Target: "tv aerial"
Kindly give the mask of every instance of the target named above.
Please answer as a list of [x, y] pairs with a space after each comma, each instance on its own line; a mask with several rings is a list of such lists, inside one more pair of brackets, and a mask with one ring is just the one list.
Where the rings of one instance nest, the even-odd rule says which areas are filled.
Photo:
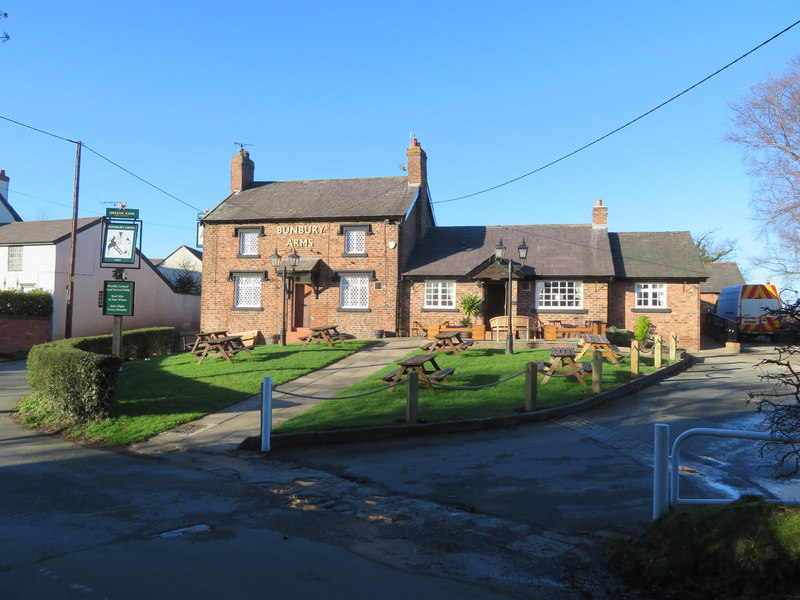
[[237, 142], [233, 142], [235, 147], [242, 149], [245, 147], [251, 147], [255, 145], [251, 144]]

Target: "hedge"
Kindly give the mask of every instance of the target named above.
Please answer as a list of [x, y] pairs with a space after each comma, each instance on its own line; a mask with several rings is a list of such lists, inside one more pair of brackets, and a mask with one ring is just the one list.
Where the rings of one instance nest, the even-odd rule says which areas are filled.
[[79, 421], [100, 420], [106, 417], [113, 402], [116, 382], [123, 360], [142, 358], [170, 352], [175, 331], [171, 326], [127, 331], [122, 333], [121, 358], [110, 355], [112, 336], [108, 335], [66, 339], [34, 346], [28, 354], [27, 371], [30, 386], [39, 397], [49, 403], [50, 409], [56, 417], [75, 419]]
[[0, 291], [0, 315], [20, 316], [29, 317], [50, 317], [52, 313], [53, 302], [51, 293], [37, 289], [27, 292], [16, 290], [4, 290]]

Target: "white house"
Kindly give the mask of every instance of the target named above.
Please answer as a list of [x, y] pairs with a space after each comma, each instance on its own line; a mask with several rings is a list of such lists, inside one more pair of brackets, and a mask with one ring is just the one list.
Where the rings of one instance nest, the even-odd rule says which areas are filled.
[[199, 295], [202, 275], [202, 251], [182, 245], [162, 260], [152, 259], [150, 260], [166, 278], [170, 280], [175, 287], [181, 289], [188, 285], [192, 285], [195, 293]]
[[[52, 340], [65, 338], [65, 330], [72, 220], [22, 221], [7, 201], [7, 177], [3, 174], [6, 186], [0, 189], [0, 289], [42, 289], [53, 293]], [[78, 218], [77, 225], [72, 333], [73, 337], [112, 333], [113, 316], [104, 316], [98, 304], [104, 281], [113, 279], [111, 268], [100, 268], [103, 217]], [[125, 273], [127, 280], [135, 282], [134, 315], [123, 317], [123, 330], [155, 326], [173, 326], [180, 330], [199, 329], [200, 299], [197, 295], [178, 293], [170, 282], [146, 257], [141, 256], [139, 269], [126, 268]]]

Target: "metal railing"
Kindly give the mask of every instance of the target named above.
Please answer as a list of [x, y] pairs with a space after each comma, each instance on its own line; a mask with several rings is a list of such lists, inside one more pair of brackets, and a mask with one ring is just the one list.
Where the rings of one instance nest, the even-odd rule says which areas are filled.
[[713, 313], [704, 313], [701, 318], [701, 330], [702, 334], [707, 335], [716, 339], [721, 342], [739, 342], [739, 336], [738, 326], [736, 322], [732, 321]]
[[[654, 434], [653, 520], [657, 519], [672, 506], [694, 504], [720, 504], [731, 503], [731, 499], [707, 498], [681, 498], [679, 489], [680, 459], [681, 447], [686, 440], [698, 436], [719, 437], [737, 439], [744, 439], [774, 443], [800, 443], [800, 438], [778, 438], [764, 432], [707, 428], [697, 428], [686, 430], [673, 441], [671, 452], [669, 447], [670, 427], [666, 424], [656, 424]], [[774, 502], [796, 503], [796, 501], [769, 499]]]

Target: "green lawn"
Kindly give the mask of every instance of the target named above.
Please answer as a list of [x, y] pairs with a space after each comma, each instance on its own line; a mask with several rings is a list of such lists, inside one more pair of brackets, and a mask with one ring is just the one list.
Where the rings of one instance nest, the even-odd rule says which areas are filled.
[[[324, 401], [306, 412], [274, 428], [275, 433], [283, 433], [396, 424], [405, 422], [406, 386], [401, 384], [393, 391], [384, 391], [357, 398]], [[436, 422], [513, 414], [524, 407], [524, 374], [502, 384], [473, 391], [438, 388], [434, 394], [421, 385], [418, 410], [419, 422]], [[502, 349], [473, 348], [460, 357], [450, 353], [439, 355], [436, 361], [441, 368], [456, 368], [455, 374], [449, 378], [448, 386], [480, 386], [497, 382], [525, 370], [525, 363], [549, 359], [549, 351], [545, 349], [516, 350], [513, 355], [506, 355]], [[554, 377], [545, 385], [538, 385], [537, 407], [545, 408], [565, 405], [592, 396], [591, 387], [582, 387], [574, 377]], [[603, 389], [609, 389], [630, 381], [630, 364], [626, 362], [616, 366], [603, 364]], [[379, 378], [395, 369], [397, 365], [388, 365], [384, 370], [342, 392], [340, 396], [363, 394], [387, 385]], [[641, 369], [642, 373], [652, 372], [652, 357], [645, 357]], [[592, 375], [585, 375], [586, 381], [590, 385]]]
[[125, 362], [117, 384], [116, 401], [108, 418], [98, 422], [70, 424], [48, 422], [48, 408], [46, 403], [32, 395], [21, 402], [19, 407], [25, 423], [58, 431], [65, 436], [105, 445], [118, 445], [141, 441], [174, 427], [222, 409], [259, 393], [264, 375], [271, 375], [275, 386], [319, 369], [374, 344], [371, 340], [347, 340], [343, 346], [333, 349], [316, 344], [305, 348], [300, 344], [257, 346], [250, 356], [242, 352], [234, 358], [232, 366], [221, 358], [213, 356], [206, 359], [202, 365], [197, 365], [197, 357], [186, 353]]

